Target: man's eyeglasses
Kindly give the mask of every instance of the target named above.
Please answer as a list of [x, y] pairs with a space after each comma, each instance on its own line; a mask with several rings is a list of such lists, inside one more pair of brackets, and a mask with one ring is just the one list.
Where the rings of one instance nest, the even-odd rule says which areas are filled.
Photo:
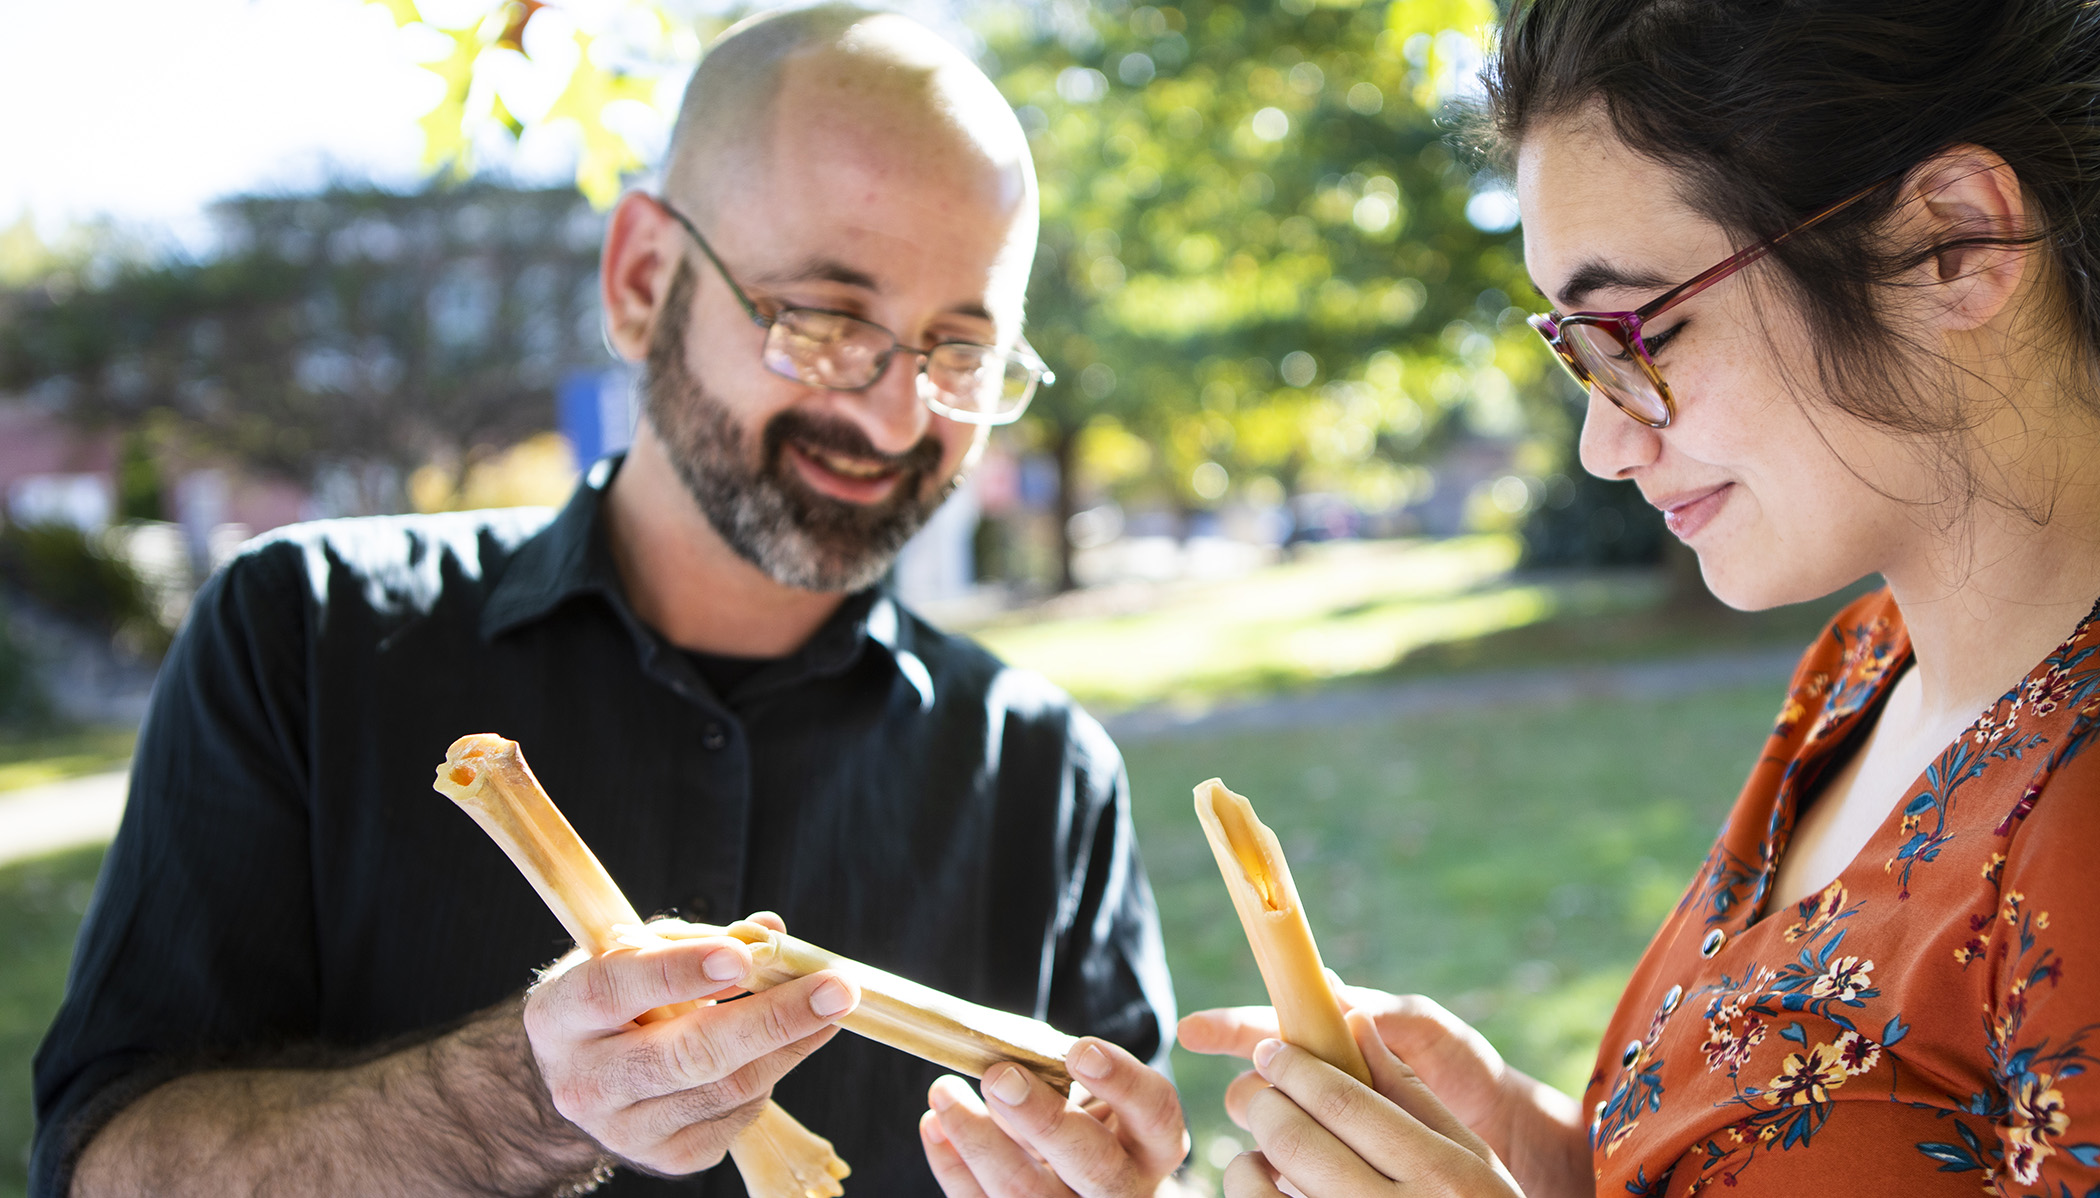
[[760, 357], [768, 370], [788, 379], [829, 390], [860, 391], [874, 385], [900, 351], [920, 358], [916, 392], [932, 411], [955, 421], [984, 425], [1008, 424], [1020, 416], [1040, 384], [1054, 383], [1055, 376], [1024, 342], [1011, 351], [969, 342], [942, 342], [924, 350], [905, 345], [886, 328], [844, 313], [816, 308], [782, 307], [767, 314], [750, 299], [694, 224], [667, 201], [656, 197], [656, 203], [683, 227], [721, 276], [744, 311], [766, 334]]
[[1624, 413], [1641, 424], [1658, 429], [1667, 427], [1676, 414], [1672, 395], [1642, 337], [1643, 326], [1679, 304], [1765, 256], [1785, 240], [1856, 203], [1889, 181], [1883, 180], [1816, 213], [1791, 228], [1743, 250], [1632, 312], [1547, 313], [1530, 317], [1528, 323], [1539, 332], [1578, 384], [1599, 390]]

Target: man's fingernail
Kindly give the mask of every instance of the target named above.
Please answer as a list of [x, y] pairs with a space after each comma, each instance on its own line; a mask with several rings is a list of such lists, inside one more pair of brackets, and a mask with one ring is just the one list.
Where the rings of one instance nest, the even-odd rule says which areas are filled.
[[1273, 1038], [1261, 1041], [1255, 1048], [1253, 1054], [1253, 1061], [1258, 1070], [1265, 1068], [1283, 1046], [1282, 1041]]
[[848, 1010], [852, 1003], [851, 995], [844, 983], [836, 979], [830, 979], [823, 983], [812, 995], [810, 1001], [811, 1009], [820, 1017], [829, 1018]]
[[1097, 1045], [1087, 1044], [1073, 1058], [1071, 1064], [1074, 1071], [1085, 1077], [1096, 1079], [1104, 1078], [1110, 1073], [1111, 1061]]
[[1020, 1067], [1009, 1065], [1000, 1070], [996, 1078], [986, 1084], [986, 1092], [1006, 1105], [1016, 1106], [1025, 1100], [1030, 1090]]
[[740, 954], [731, 949], [721, 949], [710, 953], [703, 959], [703, 970], [710, 979], [717, 981], [731, 981], [741, 978], [744, 972], [744, 963]]

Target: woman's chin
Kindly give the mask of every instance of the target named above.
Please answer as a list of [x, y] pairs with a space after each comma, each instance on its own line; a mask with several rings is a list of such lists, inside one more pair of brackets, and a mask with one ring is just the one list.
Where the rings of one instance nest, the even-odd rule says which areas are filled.
[[1721, 603], [1740, 612], [1762, 611], [1821, 599], [1838, 591], [1864, 575], [1843, 576], [1843, 571], [1807, 570], [1767, 562], [1751, 561], [1719, 552], [1699, 553], [1700, 574], [1709, 592]]

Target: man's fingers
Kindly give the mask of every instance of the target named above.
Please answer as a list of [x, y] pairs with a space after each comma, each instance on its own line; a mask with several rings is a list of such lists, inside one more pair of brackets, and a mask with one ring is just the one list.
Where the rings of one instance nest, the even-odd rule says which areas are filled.
[[929, 1091], [929, 1102], [942, 1134], [984, 1193], [1002, 1198], [1048, 1198], [1068, 1192], [1060, 1181], [1000, 1127], [980, 1100], [961, 1079], [950, 1075], [937, 1079]]
[[1190, 1051], [1207, 1054], [1250, 1057], [1255, 1045], [1265, 1039], [1275, 1038], [1279, 1034], [1274, 1009], [1263, 1005], [1198, 1011], [1182, 1018], [1177, 1026], [1177, 1035], [1182, 1046]]
[[768, 1097], [780, 1079], [838, 1033], [834, 1025], [756, 1059], [719, 1078], [636, 1102], [621, 1114], [649, 1133], [665, 1138], [684, 1126], [730, 1118], [745, 1106]]
[[748, 947], [729, 937], [712, 937], [612, 952], [581, 962], [534, 990], [528, 1005], [528, 1022], [536, 1015], [545, 1030], [571, 1040], [620, 1030], [643, 1014], [658, 1007], [705, 999], [734, 990], [753, 964]]
[[[644, 1079], [644, 1089], [654, 1085], [657, 1093], [667, 1093], [722, 1080], [749, 1064], [834, 1026], [858, 1001], [858, 989], [850, 980], [829, 971], [805, 976], [758, 994], [696, 1010], [640, 1030], [645, 1044], [655, 1050], [654, 1059], [660, 1070], [657, 1077]], [[815, 1048], [813, 1044], [793, 1054], [790, 1065]]]
[[930, 1109], [921, 1115], [919, 1126], [921, 1141], [930, 1167], [946, 1198], [987, 1198], [984, 1191], [942, 1128], [938, 1114]]

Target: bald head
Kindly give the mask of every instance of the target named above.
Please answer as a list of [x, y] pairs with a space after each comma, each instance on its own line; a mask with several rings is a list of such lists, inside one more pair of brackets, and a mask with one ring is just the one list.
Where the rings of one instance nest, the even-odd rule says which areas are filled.
[[866, 155], [905, 155], [913, 172], [929, 175], [1005, 209], [1026, 203], [1032, 224], [1035, 184], [1026, 139], [1008, 104], [975, 64], [946, 41], [907, 18], [844, 4], [826, 4], [764, 14], [739, 22], [711, 46], [689, 83], [673, 133], [663, 188], [705, 215], [752, 186], [783, 156], [855, 150]]

